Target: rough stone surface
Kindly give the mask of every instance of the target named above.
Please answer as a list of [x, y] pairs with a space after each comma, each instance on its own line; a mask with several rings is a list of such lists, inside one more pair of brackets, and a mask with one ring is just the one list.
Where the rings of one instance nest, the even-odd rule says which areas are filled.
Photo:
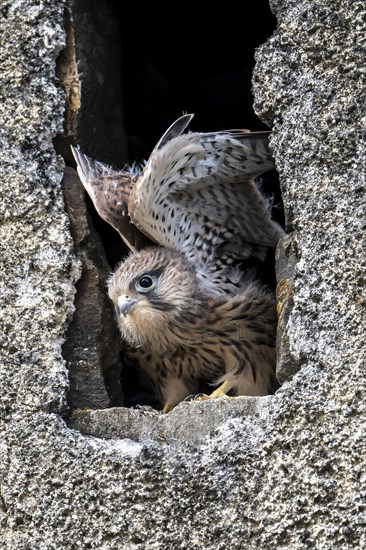
[[[349, 376], [348, 363], [355, 370], [364, 355], [365, 314], [364, 276], [366, 263], [365, 246], [365, 162], [366, 128], [365, 93], [366, 74], [362, 61], [366, 52], [364, 5], [356, 1], [342, 11], [336, 2], [298, 3], [290, 2], [286, 9], [279, 3], [274, 2], [273, 9], [281, 7], [278, 12], [280, 32], [257, 52], [258, 65], [255, 75], [256, 107], [267, 123], [273, 125], [272, 144], [280, 177], [287, 218], [287, 228], [291, 235], [292, 257], [296, 256], [291, 275], [279, 276], [280, 289], [287, 282], [289, 298], [293, 303], [290, 314], [286, 316], [286, 356], [281, 363], [293, 361], [297, 368], [314, 360], [330, 368], [342, 359], [344, 376]], [[269, 59], [282, 67], [271, 80], [266, 70]]]
[[[278, 19], [278, 33], [258, 50], [254, 86], [257, 113], [273, 127], [272, 143], [282, 184], [289, 236], [283, 245], [296, 251], [289, 268], [280, 268], [281, 308], [287, 308], [282, 356], [286, 361], [285, 383], [275, 396], [191, 404], [214, 424], [204, 429], [187, 402], [150, 426], [142, 433], [144, 410], [128, 412], [136, 430], [122, 433], [115, 409], [84, 414], [77, 431], [64, 415], [68, 380], [61, 348], [73, 310], [74, 284], [81, 272], [75, 259], [60, 185], [63, 167], [52, 146], [52, 139], [62, 128], [64, 97], [55, 78], [55, 60], [65, 42], [62, 1], [2, 0], [2, 86], [6, 93], [0, 108], [3, 119], [1, 145], [1, 340], [0, 542], [4, 550], [87, 548], [102, 550], [184, 548], [201, 549], [357, 549], [366, 548], [365, 521], [365, 299], [365, 145], [362, 130], [365, 126], [365, 4], [362, 0], [342, 4], [333, 0], [271, 2]], [[169, 419], [176, 424], [179, 438], [187, 425], [187, 445], [174, 441]], [[295, 370], [290, 380], [290, 362]]]
[[68, 395], [68, 403], [71, 408], [105, 408], [112, 405], [122, 405], [121, 373], [122, 367], [120, 358], [121, 340], [116, 323], [113, 305], [106, 292], [107, 280], [111, 270], [106, 258], [100, 237], [94, 228], [87, 210], [85, 199], [85, 191], [74, 168], [66, 167], [62, 185], [64, 193], [66, 210], [70, 218], [71, 230], [77, 256], [81, 262], [82, 276], [76, 285], [77, 291], [75, 299], [75, 313], [66, 334], [66, 339], [63, 349], [63, 355], [67, 362], [70, 385]]
[[102, 2], [98, 0], [69, 0], [68, 8], [65, 12], [65, 25], [68, 31], [66, 47], [58, 59], [57, 73], [66, 91], [66, 107], [64, 133], [57, 140], [57, 147], [69, 164], [73, 162], [69, 144], [78, 143], [84, 152], [102, 161], [122, 166], [127, 162], [127, 153], [126, 138], [123, 126], [120, 32], [115, 14], [115, 8], [112, 1]]
[[64, 95], [55, 78], [55, 60], [66, 43], [63, 25], [63, 2], [16, 2], [6, 1], [1, 3], [2, 29], [1, 70], [1, 90], [4, 95], [1, 105], [1, 181], [0, 198], [1, 318], [0, 347], [2, 351], [0, 384], [1, 410], [29, 413], [39, 410], [62, 410], [65, 404], [65, 390], [67, 386], [67, 374], [61, 352], [64, 330], [74, 310], [73, 302], [75, 291], [73, 283], [80, 274], [72, 252], [73, 247], [68, 218], [64, 210], [60, 184], [63, 174], [63, 162], [54, 152], [52, 138], [63, 129]]
[[291, 231], [281, 241], [276, 250], [276, 267], [277, 289], [277, 310], [278, 316], [277, 339], [277, 377], [281, 385], [285, 381], [291, 379], [295, 373], [301, 368], [301, 361], [295, 359], [289, 350], [289, 342], [287, 332], [287, 328], [289, 317], [293, 308], [293, 303], [294, 299], [293, 294], [294, 277], [293, 276], [294, 270], [299, 258], [294, 239], [294, 235]]
[[170, 445], [183, 449], [190, 447], [196, 448], [222, 428], [221, 424], [240, 424], [242, 431], [246, 431], [249, 435], [263, 430], [262, 424], [268, 424], [273, 396], [265, 396], [261, 398], [251, 397], [240, 397], [232, 399], [226, 399], [202, 401], [195, 400], [182, 402], [170, 414], [163, 414], [159, 411], [149, 406], [137, 406], [133, 408], [119, 407], [93, 411], [87, 410], [78, 410], [73, 412], [68, 422], [69, 426], [85, 434], [113, 439], [128, 438], [143, 444], [149, 441], [158, 442], [165, 446]]

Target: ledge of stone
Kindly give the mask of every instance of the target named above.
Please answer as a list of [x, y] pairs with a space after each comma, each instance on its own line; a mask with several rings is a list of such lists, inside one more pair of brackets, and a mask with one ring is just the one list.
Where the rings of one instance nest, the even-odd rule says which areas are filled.
[[165, 414], [149, 407], [128, 408], [120, 407], [93, 410], [87, 409], [77, 409], [72, 412], [69, 422], [69, 427], [77, 430], [86, 435], [109, 439], [119, 439], [128, 438], [140, 443], [145, 443], [151, 441], [167, 445], [196, 447], [205, 442], [207, 438], [224, 429], [230, 422], [235, 424], [238, 420], [249, 423], [247, 428], [254, 438], [267, 423], [270, 416], [270, 407], [276, 397], [272, 396], [258, 397], [221, 398], [202, 401], [186, 401], [181, 403], [169, 413]]

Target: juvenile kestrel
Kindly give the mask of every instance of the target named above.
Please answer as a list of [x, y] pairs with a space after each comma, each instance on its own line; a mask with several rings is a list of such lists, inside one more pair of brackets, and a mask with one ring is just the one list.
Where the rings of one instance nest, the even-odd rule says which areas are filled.
[[271, 217], [270, 205], [257, 186], [255, 177], [275, 167], [269, 148], [267, 132], [250, 132], [246, 130], [221, 131], [212, 133], [184, 132], [193, 115], [183, 115], [169, 128], [155, 147], [142, 169], [136, 166], [119, 171], [86, 156], [77, 148], [72, 148], [78, 167], [78, 173], [99, 214], [117, 230], [132, 252], [119, 266], [109, 280], [108, 293], [115, 306], [122, 337], [129, 346], [129, 353], [149, 376], [166, 412], [190, 395], [200, 392], [201, 383], [222, 384], [210, 396], [215, 397], [231, 392], [236, 395], [266, 395], [275, 389], [275, 349], [276, 313], [273, 293], [256, 280], [252, 272], [241, 268], [249, 258], [265, 259], [268, 249], [276, 246], [283, 230]]

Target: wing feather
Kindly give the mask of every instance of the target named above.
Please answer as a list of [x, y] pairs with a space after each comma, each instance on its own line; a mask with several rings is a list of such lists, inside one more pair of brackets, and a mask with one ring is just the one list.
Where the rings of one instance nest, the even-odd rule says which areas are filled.
[[269, 132], [253, 132], [241, 129], [207, 133], [191, 132], [183, 133], [193, 116], [188, 114], [180, 118], [171, 125], [156, 145], [142, 171], [137, 168], [117, 170], [103, 163], [93, 160], [81, 152], [79, 148], [72, 147], [79, 175], [100, 216], [114, 227], [133, 252], [154, 243], [181, 251], [195, 264], [198, 273], [216, 291], [222, 289], [230, 291], [240, 283], [231, 264], [236, 260], [243, 260], [252, 257], [264, 260], [269, 248], [275, 247], [284, 230], [272, 219], [270, 203], [259, 189], [255, 178], [275, 167], [268, 141]]
[[190, 133], [178, 135], [153, 151], [129, 198], [129, 213], [134, 223], [153, 240], [162, 245], [183, 251], [191, 260], [202, 264], [213, 258], [217, 260], [244, 259], [253, 256], [263, 260], [269, 247], [275, 247], [284, 230], [272, 219], [269, 203], [256, 185], [255, 177], [275, 167], [268, 143], [268, 132], [251, 133], [245, 129], [212, 133]]
[[117, 170], [107, 164], [94, 160], [82, 153], [79, 147], [70, 146], [77, 164], [77, 172], [99, 215], [119, 233], [122, 239], [131, 251], [136, 251], [152, 243], [137, 227], [132, 224], [128, 211], [128, 200], [136, 179], [140, 173], [137, 168], [129, 170]]

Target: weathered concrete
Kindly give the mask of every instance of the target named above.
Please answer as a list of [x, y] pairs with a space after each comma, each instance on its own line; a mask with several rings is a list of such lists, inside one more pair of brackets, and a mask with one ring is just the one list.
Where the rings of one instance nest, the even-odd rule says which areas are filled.
[[2, 17], [1, 88], [4, 98], [1, 104], [1, 155], [0, 256], [2, 265], [1, 276], [1, 317], [2, 323], [1, 340], [2, 358], [0, 383], [1, 409], [28, 414], [41, 410], [62, 411], [65, 404], [65, 390], [67, 386], [67, 374], [61, 354], [61, 345], [66, 328], [74, 309], [73, 301], [75, 292], [73, 283], [79, 276], [79, 268], [72, 252], [73, 244], [69, 229], [69, 220], [65, 212], [60, 184], [63, 174], [63, 161], [54, 152], [52, 138], [63, 129], [64, 95], [57, 83], [55, 75], [55, 61], [65, 44], [62, 2], [5, 2], [1, 4]]
[[232, 399], [226, 399], [202, 401], [196, 400], [183, 402], [168, 414], [163, 414], [150, 406], [137, 406], [133, 408], [118, 407], [101, 410], [77, 410], [73, 412], [68, 423], [70, 427], [77, 429], [85, 434], [113, 439], [129, 438], [142, 444], [153, 441], [158, 442], [163, 445], [172, 445], [178, 449], [197, 448], [211, 436], [215, 435], [229, 421], [234, 425], [239, 422], [241, 431], [250, 433], [263, 431], [263, 425], [267, 425], [271, 416], [273, 400], [277, 401], [271, 396], [265, 396], [261, 398], [251, 397], [240, 397]]
[[62, 1], [6, 0], [0, 5], [3, 12], [2, 87], [7, 94], [0, 108], [3, 117], [1, 167], [1, 356], [0, 533], [1, 547], [7, 550], [29, 549], [94, 548], [99, 550], [185, 548], [352, 549], [365, 547], [365, 381], [365, 257], [364, 252], [365, 230], [365, 89], [364, 74], [366, 8], [362, 0], [342, 5], [332, 0], [272, 2], [278, 18], [278, 34], [258, 51], [254, 87], [257, 111], [263, 119], [273, 124], [272, 142], [283, 189], [291, 247], [291, 265], [279, 270], [281, 289], [281, 330], [285, 340], [279, 357], [285, 366], [283, 387], [272, 397], [183, 404], [163, 418], [154, 411], [145, 423], [146, 410], [126, 412], [133, 424], [127, 433], [119, 424], [125, 414], [115, 409], [80, 413], [72, 429], [66, 414], [67, 373], [60, 349], [73, 311], [74, 283], [80, 276], [80, 264], [75, 258], [61, 191], [62, 160], [54, 154], [52, 139], [62, 128], [65, 100], [55, 78], [55, 60], [65, 42]]
[[116, 325], [114, 307], [106, 292], [107, 282], [111, 269], [106, 259], [104, 249], [99, 235], [93, 225], [87, 210], [84, 188], [74, 168], [66, 166], [62, 185], [65, 201], [65, 207], [70, 219], [71, 233], [74, 241], [76, 254], [81, 263], [82, 275], [76, 285], [77, 291], [75, 299], [75, 313], [66, 334], [66, 339], [62, 350], [69, 372], [69, 381], [68, 402], [70, 408], [105, 408], [112, 405], [119, 406], [123, 404], [123, 396], [121, 386], [121, 376], [122, 364], [119, 356], [122, 346], [120, 334]]
[[116, 163], [121, 167], [127, 160], [127, 146], [123, 123], [122, 81], [121, 64], [120, 31], [112, 2], [102, 2], [98, 0], [69, 0], [64, 15], [64, 22], [67, 33], [66, 46], [57, 61], [57, 74], [65, 89], [66, 101], [64, 132], [57, 139], [57, 148], [70, 165], [74, 162], [69, 146], [70, 142], [79, 144], [84, 152], [88, 154], [92, 152], [96, 158], [108, 163]]

